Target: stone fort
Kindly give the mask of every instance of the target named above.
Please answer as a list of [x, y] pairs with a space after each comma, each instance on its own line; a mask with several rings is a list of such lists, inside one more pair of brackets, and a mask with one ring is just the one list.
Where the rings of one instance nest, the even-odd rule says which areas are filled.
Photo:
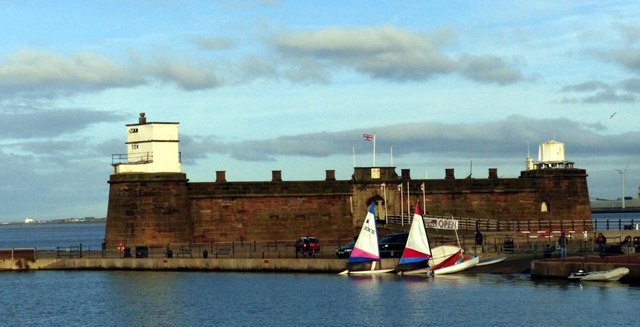
[[486, 178], [456, 178], [453, 169], [445, 169], [445, 179], [412, 179], [409, 169], [402, 169], [398, 175], [395, 167], [355, 167], [350, 180], [336, 180], [334, 170], [327, 170], [325, 180], [293, 181], [283, 180], [281, 171], [274, 170], [270, 181], [227, 181], [225, 171], [217, 171], [212, 182], [190, 182], [181, 168], [177, 122], [147, 122], [145, 114], [141, 112], [138, 123], [126, 125], [127, 154], [113, 155], [106, 228], [106, 241], [109, 247], [119, 243], [161, 245], [171, 243], [194, 243], [293, 240], [300, 236], [311, 235], [327, 240], [350, 239], [358, 233], [369, 203], [375, 200], [377, 219], [384, 224], [403, 213], [408, 218], [410, 208], [418, 201], [425, 204], [425, 214], [452, 217], [471, 217], [501, 221], [587, 221], [591, 222], [591, 211], [585, 170], [574, 168], [572, 162], [564, 161], [564, 145], [553, 140], [540, 146], [541, 161], [534, 164], [532, 159], [527, 159], [527, 168], [516, 178], [500, 178], [496, 168], [489, 169]]

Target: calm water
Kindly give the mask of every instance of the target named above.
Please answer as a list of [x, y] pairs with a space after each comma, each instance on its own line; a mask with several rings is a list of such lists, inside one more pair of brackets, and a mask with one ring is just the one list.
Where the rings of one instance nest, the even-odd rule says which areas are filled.
[[40, 271], [27, 273], [0, 272], [0, 307], [3, 325], [16, 326], [39, 325], [94, 326], [289, 326], [302, 325], [327, 326], [597, 326], [604, 320], [607, 326], [627, 326], [637, 323], [637, 313], [640, 303], [640, 288], [624, 284], [581, 284], [562, 281], [533, 281], [526, 275], [439, 276], [433, 279], [388, 277], [349, 277], [334, 275], [300, 274], [193, 272], [136, 272]]
[[[439, 276], [432, 279], [399, 277], [392, 275], [381, 277], [348, 277], [329, 274], [111, 271], [38, 271], [34, 272], [0, 272], [0, 314], [2, 326], [285, 326], [303, 325], [324, 326], [506, 326], [628, 326], [637, 324], [640, 307], [640, 286], [621, 283], [573, 283], [563, 280], [531, 280], [528, 274], [494, 275], [490, 274]], [[0, 247], [31, 247], [46, 248], [81, 243], [99, 247], [104, 235], [104, 224], [75, 224], [71, 225], [22, 225], [0, 226]]]
[[20, 248], [22, 247], [31, 248], [35, 247], [42, 250], [55, 250], [57, 247], [76, 246], [82, 243], [83, 249], [87, 250], [91, 249], [99, 250], [105, 234], [105, 223], [79, 223], [77, 224], [22, 224], [0, 225], [0, 248]]
[[629, 212], [627, 213], [599, 213], [593, 215], [594, 221], [594, 227], [597, 227], [597, 229], [602, 230], [607, 229], [607, 220], [609, 223], [609, 230], [617, 230], [624, 229], [624, 225], [631, 224], [634, 229], [636, 224], [640, 224], [640, 212]]

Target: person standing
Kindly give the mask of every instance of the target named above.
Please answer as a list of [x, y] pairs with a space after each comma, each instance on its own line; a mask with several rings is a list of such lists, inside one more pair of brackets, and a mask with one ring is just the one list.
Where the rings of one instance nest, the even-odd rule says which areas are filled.
[[601, 233], [599, 233], [597, 238], [596, 239], [596, 244], [598, 244], [601, 258], [605, 258], [606, 254], [606, 243], [607, 241], [605, 236]]
[[562, 260], [566, 259], [567, 253], [568, 242], [568, 238], [566, 236], [565, 232], [562, 232], [560, 238], [559, 236], [558, 244], [560, 252], [560, 256]]
[[475, 245], [478, 246], [478, 245], [481, 246], [482, 253], [484, 253], [484, 247], [483, 243], [484, 239], [483, 238], [483, 234], [478, 230], [480, 229], [476, 229], [475, 240]]

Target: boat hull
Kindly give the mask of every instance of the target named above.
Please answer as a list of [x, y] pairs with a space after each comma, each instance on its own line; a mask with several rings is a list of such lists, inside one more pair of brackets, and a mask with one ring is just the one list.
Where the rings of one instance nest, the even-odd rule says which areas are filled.
[[451, 266], [441, 268], [433, 271], [434, 275], [440, 275], [456, 273], [462, 271], [469, 269], [476, 266], [479, 263], [480, 257], [476, 256], [457, 263]]
[[396, 274], [401, 275], [407, 276], [422, 275], [429, 276], [433, 274], [433, 271], [429, 268], [422, 268], [413, 270], [405, 271], [400, 271]]
[[505, 257], [495, 257], [493, 258], [481, 259], [477, 265], [475, 266], [481, 266], [495, 264], [503, 261], [507, 258]]
[[342, 275], [369, 275], [384, 274], [389, 273], [395, 271], [395, 269], [376, 269], [374, 270], [369, 270], [355, 271], [345, 270], [338, 274]]
[[629, 274], [629, 269], [625, 267], [620, 267], [612, 270], [606, 271], [598, 271], [582, 273], [575, 273], [571, 274], [568, 278], [572, 280], [606, 282], [617, 281], [628, 274]]

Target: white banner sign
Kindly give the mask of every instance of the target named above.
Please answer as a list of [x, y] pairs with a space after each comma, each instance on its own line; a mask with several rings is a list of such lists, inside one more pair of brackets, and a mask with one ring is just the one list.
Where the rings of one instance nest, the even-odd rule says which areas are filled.
[[453, 230], [457, 230], [458, 228], [458, 220], [452, 219], [427, 218], [425, 220], [425, 227], [430, 228], [436, 229]]

